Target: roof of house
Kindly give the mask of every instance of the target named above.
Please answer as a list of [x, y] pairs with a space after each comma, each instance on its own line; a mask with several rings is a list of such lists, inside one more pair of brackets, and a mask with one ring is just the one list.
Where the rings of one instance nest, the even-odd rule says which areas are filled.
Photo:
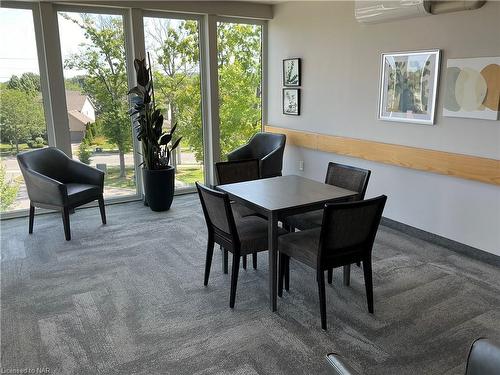
[[92, 123], [95, 121], [77, 110], [73, 109], [73, 110], [68, 111], [68, 115], [72, 116], [73, 117], [79, 121], [84, 124]]
[[88, 98], [87, 96], [77, 91], [67, 90], [66, 91], [66, 100], [68, 113], [69, 112], [73, 110], [81, 111], [85, 102]]

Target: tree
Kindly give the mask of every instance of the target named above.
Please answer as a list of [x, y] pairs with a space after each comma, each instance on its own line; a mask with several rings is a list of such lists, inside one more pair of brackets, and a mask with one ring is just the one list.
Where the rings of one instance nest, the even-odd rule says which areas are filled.
[[225, 159], [228, 152], [240, 146], [261, 129], [261, 27], [253, 25], [228, 23], [219, 23], [218, 30], [218, 50], [220, 121], [221, 158]]
[[46, 128], [42, 104], [38, 93], [28, 92], [16, 89], [0, 90], [0, 125], [2, 142], [9, 142], [16, 146], [16, 152], [19, 152], [19, 144], [38, 137], [46, 138]]
[[131, 123], [127, 113], [128, 109], [127, 94], [128, 89], [125, 59], [125, 48], [123, 24], [121, 18], [110, 16], [98, 16], [86, 14], [81, 14], [79, 19], [71, 18], [68, 14], [62, 15], [82, 28], [87, 42], [82, 44], [80, 52], [69, 57], [65, 62], [65, 67], [70, 69], [74, 68], [88, 72], [80, 83], [84, 93], [89, 96], [96, 107], [96, 120], [102, 128], [105, 136], [116, 145], [119, 151], [120, 165], [120, 178], [125, 177], [125, 153], [129, 152], [132, 146]]
[[[192, 21], [176, 23], [165, 20], [157, 20], [146, 27], [151, 45], [147, 48], [151, 50], [158, 67], [153, 67], [157, 101], [163, 104], [170, 113], [170, 121], [179, 123], [179, 131], [186, 143], [195, 154], [197, 161], [203, 160], [203, 136], [201, 112], [198, 36], [197, 24]], [[228, 152], [244, 143], [256, 132], [260, 130], [261, 122], [261, 30], [260, 26], [228, 23], [220, 23], [218, 29], [218, 51], [221, 151], [223, 159]]]
[[40, 77], [39, 75], [31, 72], [27, 72], [18, 77], [14, 74], [9, 80], [7, 84], [7, 88], [21, 90], [26, 92], [33, 93], [41, 92]]

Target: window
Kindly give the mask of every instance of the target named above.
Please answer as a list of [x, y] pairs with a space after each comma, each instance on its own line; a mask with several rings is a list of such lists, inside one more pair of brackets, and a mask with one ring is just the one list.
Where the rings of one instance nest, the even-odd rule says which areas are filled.
[[146, 51], [149, 55], [151, 62], [154, 83], [156, 104], [161, 109], [165, 119], [163, 127], [164, 132], [168, 130], [177, 123], [174, 139], [182, 135], [182, 140], [174, 155], [173, 163], [176, 168], [176, 189], [180, 189], [192, 187], [196, 181], [204, 181], [203, 168], [203, 135], [201, 101], [200, 70], [199, 21], [192, 19], [179, 19], [159, 17], [144, 17], [144, 31]]
[[74, 158], [106, 172], [104, 192], [105, 198], [135, 195], [137, 191], [133, 148], [132, 127], [128, 112], [128, 85], [123, 15], [59, 11], [58, 16], [62, 57], [63, 61], [67, 108], [72, 152]]
[[[2, 35], [2, 47], [0, 51], [0, 135], [0, 211], [5, 212], [17, 210], [25, 210], [29, 208], [29, 201], [23, 178], [16, 159], [17, 153], [28, 150], [48, 146], [47, 128], [45, 118], [38, 60], [37, 49], [32, 10], [28, 9], [0, 8], [0, 35]], [[5, 37], [8, 35], [15, 35], [15, 37]]]
[[220, 138], [221, 160], [225, 160], [229, 152], [246, 143], [251, 136], [262, 129], [262, 26], [253, 24], [228, 22], [218, 22], [217, 34], [218, 60], [219, 92]]

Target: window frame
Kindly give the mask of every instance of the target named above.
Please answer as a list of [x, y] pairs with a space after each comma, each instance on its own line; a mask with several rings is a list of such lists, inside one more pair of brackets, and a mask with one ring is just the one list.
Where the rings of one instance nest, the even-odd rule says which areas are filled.
[[[57, 20], [59, 12], [100, 14], [121, 16], [123, 21], [125, 49], [125, 60], [127, 79], [127, 83], [129, 91], [135, 84], [135, 71], [133, 61], [133, 44], [132, 37], [134, 32], [131, 20], [131, 9], [122, 7], [109, 7], [90, 5], [79, 5], [55, 4], [53, 7]], [[105, 199], [105, 204], [113, 204], [141, 200], [143, 195], [142, 174], [140, 166], [141, 160], [139, 153], [140, 145], [137, 139], [134, 135], [134, 132], [132, 120], [130, 120], [132, 141], [132, 149], [134, 161], [135, 187], [135, 194], [131, 194], [123, 197], [110, 197]], [[93, 202], [83, 207], [93, 207], [98, 204]], [[130, 108], [130, 96], [127, 96], [128, 102]], [[61, 49], [61, 60], [63, 58]], [[57, 26], [59, 30], [59, 22]], [[63, 72], [63, 80], [64, 78], [64, 70]]]
[[[47, 73], [45, 55], [41, 25], [41, 19], [40, 10], [37, 3], [27, 2], [2, 1], [0, 4], [0, 8], [11, 9], [31, 10], [33, 24], [34, 28], [37, 57], [40, 80], [42, 99], [42, 104], [44, 113], [45, 123], [47, 131], [47, 140], [48, 146], [56, 146], [54, 122], [52, 115], [52, 106], [50, 100], [50, 98]], [[0, 213], [0, 220], [27, 216], [29, 211], [28, 209], [17, 209]], [[51, 212], [47, 210], [42, 210], [44, 211]]]

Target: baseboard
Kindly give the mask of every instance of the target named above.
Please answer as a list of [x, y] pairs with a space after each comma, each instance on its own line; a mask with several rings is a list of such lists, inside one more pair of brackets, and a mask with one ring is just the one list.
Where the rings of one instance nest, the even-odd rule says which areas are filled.
[[480, 261], [490, 264], [494, 266], [500, 267], [500, 256], [493, 254], [487, 252], [464, 244], [414, 227], [388, 218], [383, 217], [381, 223], [382, 225], [399, 231], [412, 236], [446, 248], [450, 250]]

